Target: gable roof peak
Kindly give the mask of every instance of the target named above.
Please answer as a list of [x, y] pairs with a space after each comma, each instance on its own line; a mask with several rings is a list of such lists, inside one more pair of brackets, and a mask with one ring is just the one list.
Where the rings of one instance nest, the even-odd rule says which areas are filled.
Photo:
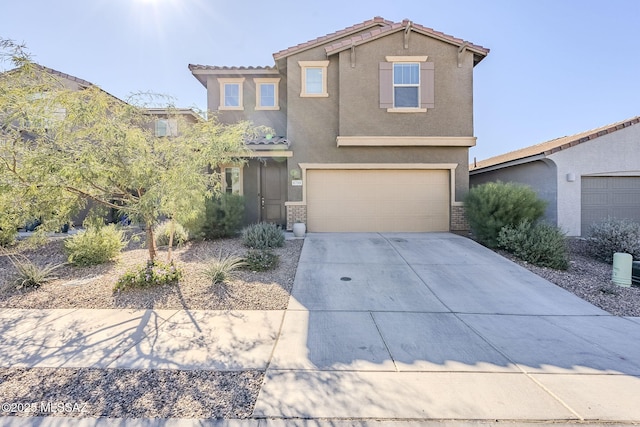
[[274, 53], [273, 56], [276, 61], [287, 57], [293, 54], [327, 43], [334, 41], [338, 39], [352, 35], [358, 32], [376, 27], [387, 27], [392, 25], [395, 23], [378, 16], [365, 21], [325, 35]]

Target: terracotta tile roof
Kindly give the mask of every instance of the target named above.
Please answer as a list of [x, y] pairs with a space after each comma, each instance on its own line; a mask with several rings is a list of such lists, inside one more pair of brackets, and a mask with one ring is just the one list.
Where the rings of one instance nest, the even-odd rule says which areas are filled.
[[215, 66], [195, 64], [189, 64], [188, 66], [190, 71], [199, 70], [222, 71], [272, 71], [277, 70], [275, 66]]
[[278, 60], [299, 52], [318, 46], [349, 35], [361, 31], [378, 26], [383, 27], [392, 25], [395, 23], [378, 16], [363, 22], [323, 36], [314, 39], [288, 48], [280, 51], [273, 54], [274, 59]]
[[636, 117], [612, 124], [582, 132], [574, 135], [562, 137], [538, 144], [489, 158], [478, 162], [474, 165], [470, 165], [470, 172], [481, 169], [499, 165], [513, 161], [520, 160], [539, 155], [547, 156], [554, 153], [617, 131], [630, 126], [640, 123], [640, 115]]
[[61, 72], [48, 67], [43, 66], [39, 64], [33, 63], [36, 68], [46, 72], [60, 77], [69, 80], [73, 81], [84, 87], [95, 86], [94, 84], [83, 79]]
[[271, 146], [284, 145], [289, 148], [289, 142], [285, 136], [278, 136], [266, 137], [264, 136], [253, 140], [246, 141], [246, 145], [250, 148], [259, 148], [255, 146]]
[[466, 45], [466, 48], [476, 53], [477, 57], [475, 63], [476, 64], [489, 53], [490, 50], [481, 46], [469, 42], [415, 23], [406, 19], [401, 22], [392, 24], [388, 26], [377, 28], [367, 33], [362, 33], [354, 36], [349, 39], [342, 40], [324, 48], [328, 56], [330, 55], [373, 40], [386, 35], [403, 30], [409, 25], [415, 31], [458, 46]]

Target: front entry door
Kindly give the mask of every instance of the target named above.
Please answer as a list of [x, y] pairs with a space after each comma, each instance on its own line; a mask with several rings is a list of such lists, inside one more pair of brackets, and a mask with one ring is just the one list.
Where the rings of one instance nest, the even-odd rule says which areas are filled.
[[282, 225], [286, 225], [286, 213], [285, 206], [287, 187], [287, 168], [285, 162], [277, 162], [269, 160], [261, 164], [260, 179], [261, 183], [260, 187], [261, 221]]

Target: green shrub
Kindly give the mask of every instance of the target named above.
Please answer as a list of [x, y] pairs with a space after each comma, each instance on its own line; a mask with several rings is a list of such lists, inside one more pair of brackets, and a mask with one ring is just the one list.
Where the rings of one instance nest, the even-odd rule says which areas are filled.
[[211, 198], [207, 198], [205, 204], [205, 220], [202, 231], [205, 238], [212, 239], [223, 237], [228, 237], [237, 235], [242, 223], [244, 214], [244, 199], [241, 195], [224, 193]]
[[594, 257], [605, 262], [612, 263], [614, 253], [619, 252], [631, 254], [636, 259], [640, 259], [640, 224], [624, 219], [618, 219], [610, 217], [602, 221], [591, 226], [587, 241], [588, 249]]
[[107, 262], [117, 257], [126, 244], [124, 233], [120, 228], [113, 224], [102, 226], [93, 224], [88, 226], [86, 230], [78, 233], [64, 242], [64, 247], [68, 257], [68, 262], [78, 266], [86, 266], [99, 264]]
[[543, 267], [547, 267], [560, 270], [566, 270], [568, 267], [568, 256], [565, 237], [564, 233], [557, 227], [543, 222], [533, 224], [526, 220], [515, 226], [505, 226], [499, 233], [497, 241], [498, 245], [522, 260]]
[[202, 272], [202, 274], [214, 284], [222, 283], [234, 277], [235, 275], [235, 271], [245, 266], [245, 262], [241, 257], [230, 255], [223, 256], [220, 254], [217, 258], [209, 262]]
[[278, 265], [279, 261], [279, 256], [270, 250], [258, 250], [252, 249], [249, 250], [245, 259], [247, 269], [253, 271], [265, 271], [274, 269]]
[[489, 247], [496, 247], [498, 235], [501, 229], [506, 226], [514, 227], [526, 220], [533, 223], [544, 214], [546, 203], [537, 196], [534, 190], [525, 185], [514, 183], [491, 182], [474, 187], [469, 191], [464, 201], [465, 209], [470, 226], [478, 241]]
[[283, 231], [274, 224], [262, 222], [245, 227], [242, 232], [242, 240], [244, 245], [250, 248], [257, 249], [262, 249], [278, 247], [283, 247], [285, 239]]
[[15, 240], [18, 233], [16, 227], [7, 227], [3, 228], [0, 228], [0, 247], [7, 247], [15, 243]]
[[[163, 222], [155, 227], [154, 234], [157, 246], [168, 246], [170, 241], [171, 221], [169, 220]], [[189, 239], [189, 234], [185, 228], [180, 224], [174, 221], [174, 229], [173, 246], [179, 247], [185, 244]]]
[[128, 288], [147, 287], [176, 284], [182, 276], [182, 271], [172, 262], [168, 264], [155, 259], [154, 261], [147, 261], [146, 265], [140, 266], [128, 271], [120, 277], [114, 287], [114, 291], [122, 291]]

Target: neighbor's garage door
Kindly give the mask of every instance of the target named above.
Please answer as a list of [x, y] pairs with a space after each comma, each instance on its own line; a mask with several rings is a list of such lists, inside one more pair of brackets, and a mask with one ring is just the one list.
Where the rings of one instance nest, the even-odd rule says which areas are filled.
[[640, 222], [640, 177], [582, 177], [581, 183], [582, 205], [581, 232], [583, 236], [587, 236], [591, 225], [610, 216], [618, 218], [625, 218]]
[[450, 181], [448, 170], [307, 170], [307, 224], [309, 232], [408, 232], [449, 231]]

